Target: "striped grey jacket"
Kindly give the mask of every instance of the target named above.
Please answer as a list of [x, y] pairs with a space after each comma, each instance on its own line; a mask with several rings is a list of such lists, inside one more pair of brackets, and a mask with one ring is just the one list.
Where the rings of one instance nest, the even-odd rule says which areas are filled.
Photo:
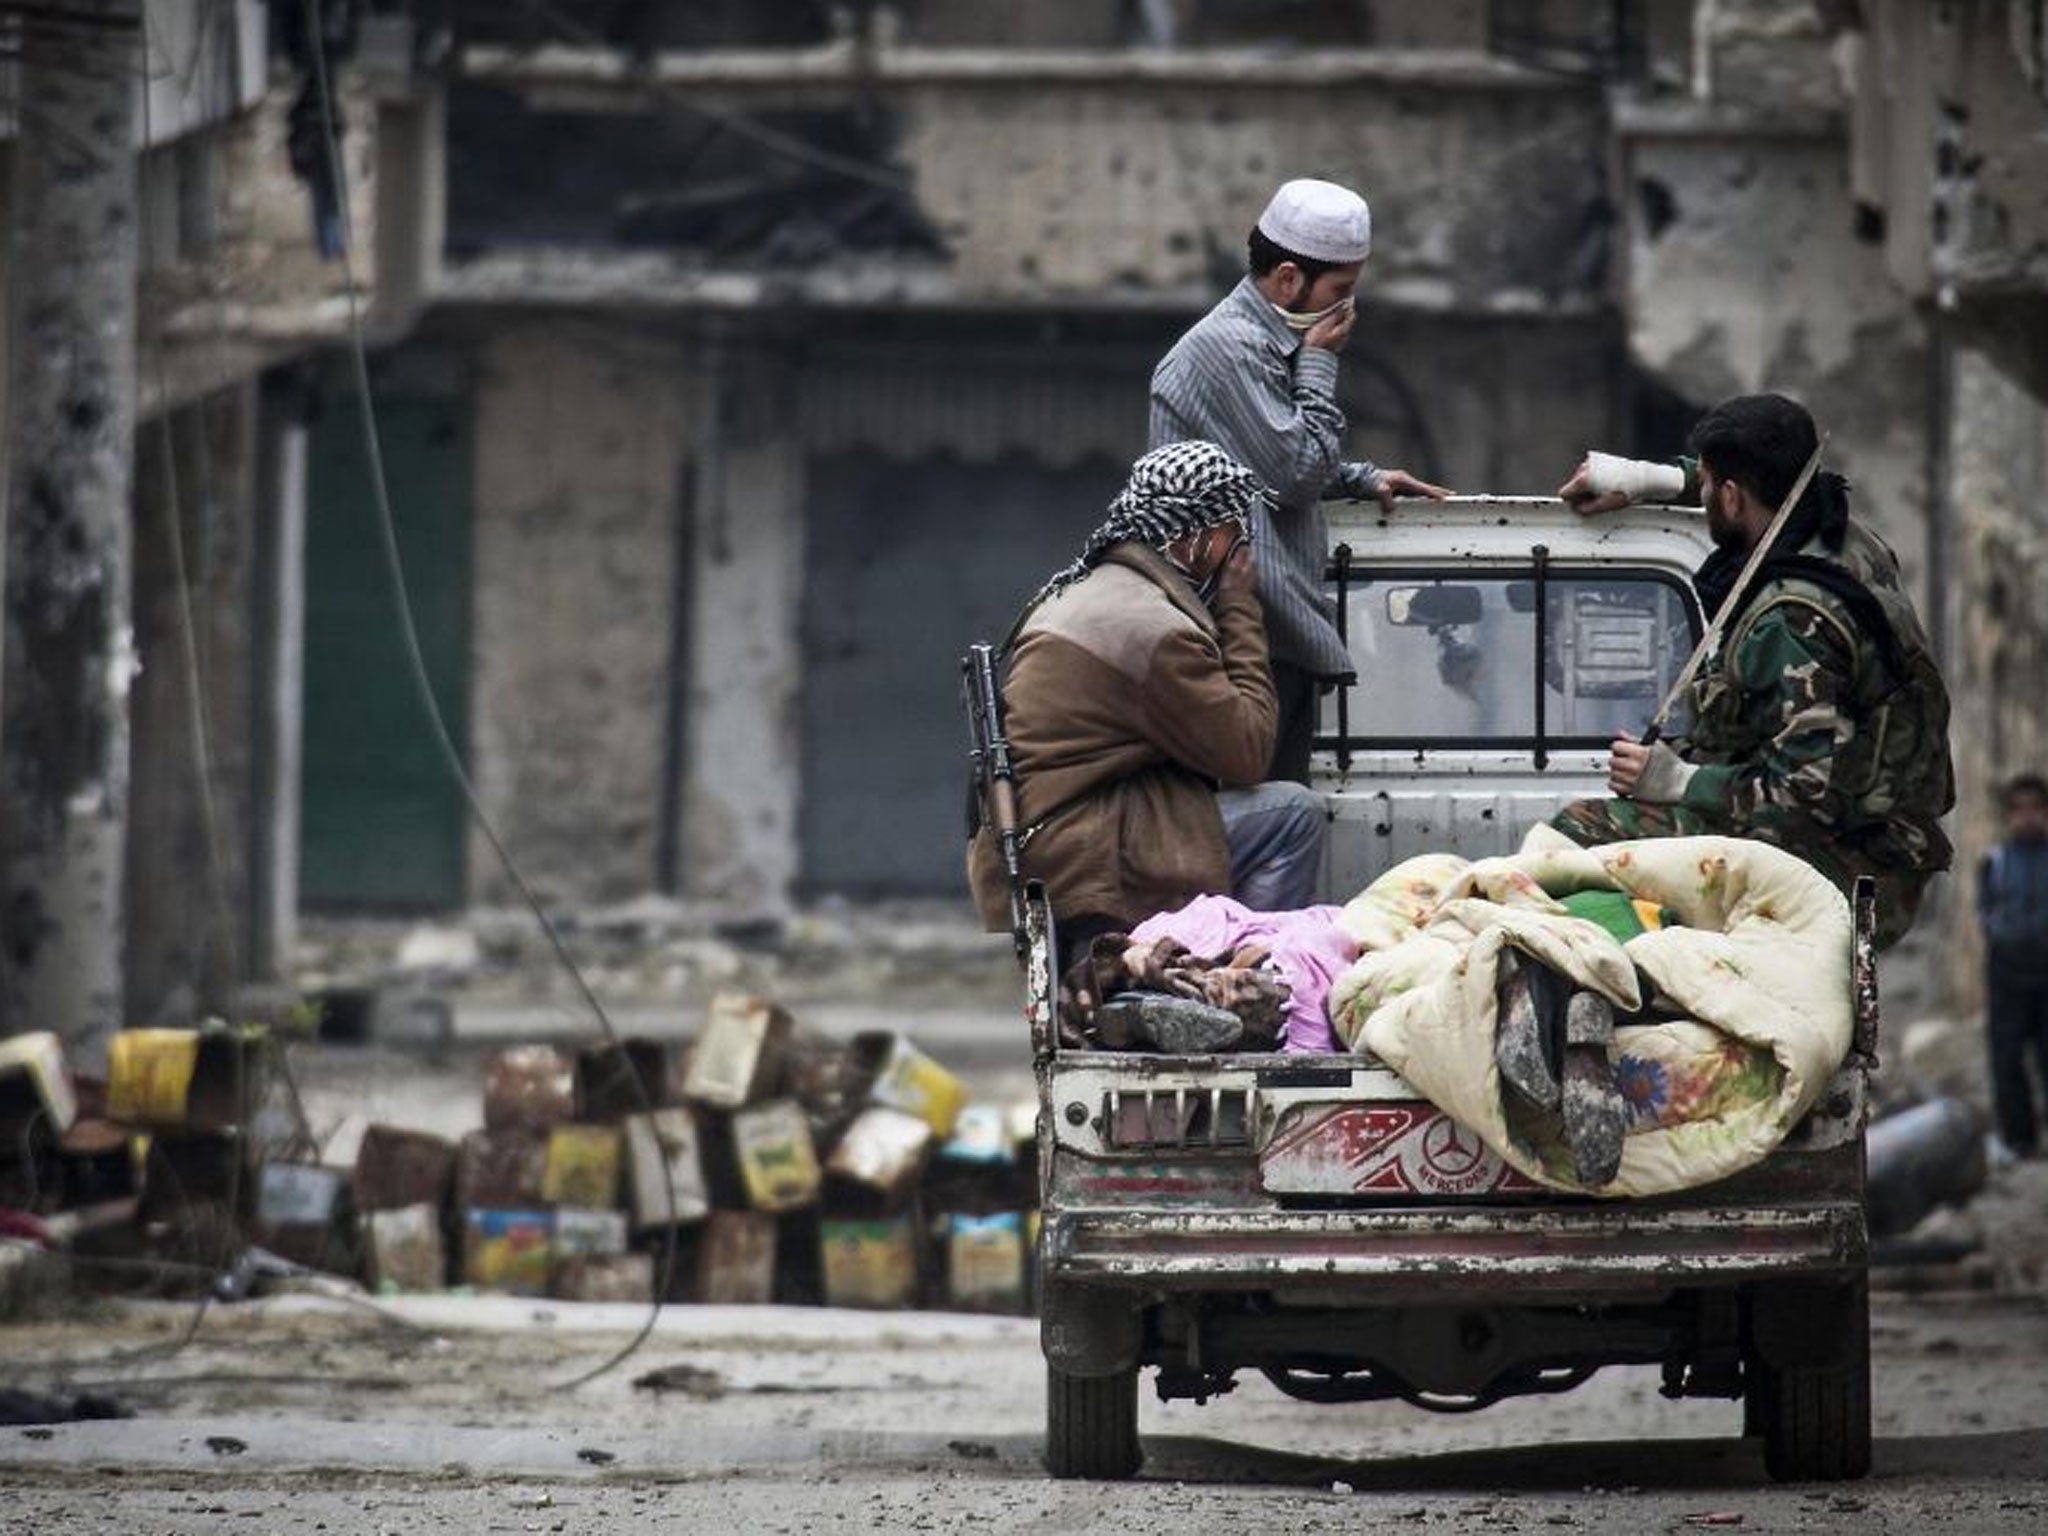
[[1306, 348], [1248, 277], [1175, 343], [1154, 371], [1151, 388], [1150, 448], [1185, 439], [1212, 440], [1259, 475], [1279, 500], [1278, 511], [1253, 514], [1258, 595], [1264, 607], [1272, 657], [1325, 677], [1348, 676], [1354, 668], [1337, 629], [1325, 582], [1327, 532], [1320, 501], [1329, 496], [1369, 496], [1377, 492], [1380, 472], [1372, 463], [1342, 460], [1346, 420], [1334, 396], [1339, 362], [1333, 352]]

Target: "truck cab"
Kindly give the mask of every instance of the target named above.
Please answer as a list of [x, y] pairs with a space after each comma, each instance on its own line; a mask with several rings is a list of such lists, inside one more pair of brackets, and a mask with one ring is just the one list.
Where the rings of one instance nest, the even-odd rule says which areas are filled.
[[[1056, 1477], [1127, 1478], [1141, 1466], [1136, 1394], [1146, 1373], [1161, 1396], [1208, 1400], [1253, 1371], [1307, 1404], [1391, 1399], [1462, 1413], [1514, 1396], [1566, 1391], [1610, 1364], [1658, 1365], [1667, 1395], [1736, 1398], [1775, 1478], [1857, 1478], [1869, 1467], [1870, 1421], [1862, 1124], [1876, 1025], [1872, 900], [1858, 892], [1851, 973], [1856, 1043], [1814, 1108], [1770, 1157], [1730, 1178], [1658, 1200], [1567, 1197], [1532, 1183], [1371, 1055], [1149, 1055], [1072, 1049], [1058, 1042], [1054, 923], [1040, 892], [1025, 900], [1026, 1006], [1040, 1096], [1042, 1338], [1048, 1369], [1047, 1465]], [[1689, 577], [1710, 546], [1698, 512], [1649, 508], [1585, 520], [1552, 499], [1462, 498], [1383, 511], [1371, 503], [1333, 504], [1328, 579], [1357, 678], [1326, 696], [1311, 776], [1330, 817], [1321, 896], [1340, 903], [1416, 853], [1503, 854], [1570, 800], [1604, 793], [1606, 747], [1618, 728], [1641, 733], [1704, 629]]]

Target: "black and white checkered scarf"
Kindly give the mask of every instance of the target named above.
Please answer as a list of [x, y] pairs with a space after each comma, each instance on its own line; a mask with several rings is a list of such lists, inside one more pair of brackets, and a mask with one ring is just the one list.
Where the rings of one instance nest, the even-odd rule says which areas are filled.
[[1111, 503], [1107, 520], [1089, 537], [1078, 559], [1054, 574], [1025, 607], [1026, 614], [1085, 577], [1117, 543], [1137, 542], [1163, 552], [1173, 541], [1224, 524], [1247, 527], [1256, 504], [1272, 497], [1255, 474], [1212, 442], [1192, 440], [1164, 445], [1137, 460], [1123, 490]]

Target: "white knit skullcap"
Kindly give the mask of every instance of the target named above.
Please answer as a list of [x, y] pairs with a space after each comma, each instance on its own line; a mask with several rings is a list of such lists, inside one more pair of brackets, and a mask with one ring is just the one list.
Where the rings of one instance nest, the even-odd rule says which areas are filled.
[[1296, 255], [1341, 266], [1365, 260], [1369, 252], [1371, 232], [1370, 210], [1364, 199], [1350, 189], [1323, 180], [1295, 179], [1278, 188], [1257, 223], [1258, 230], [1281, 249]]

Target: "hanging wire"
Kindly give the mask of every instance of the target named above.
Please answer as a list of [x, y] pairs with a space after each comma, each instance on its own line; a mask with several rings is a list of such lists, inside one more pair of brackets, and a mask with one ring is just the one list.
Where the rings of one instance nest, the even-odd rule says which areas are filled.
[[[319, 106], [323, 148], [338, 199], [342, 229], [341, 258], [348, 319], [348, 352], [370, 482], [377, 537], [394, 598], [401, 640], [412, 680], [443, 763], [505, 875], [537, 923], [608, 1043], [617, 1048], [621, 1042], [609, 1015], [520, 868], [483, 805], [450, 732], [434, 691], [420, 642], [399, 547], [369, 375], [365, 332], [354, 267], [354, 234], [349, 186], [337, 131], [329, 64], [316, 0], [303, 0], [307, 35]], [[662, 1263], [650, 1310], [638, 1332], [609, 1358], [590, 1370], [559, 1385], [558, 1390], [571, 1390], [607, 1374], [635, 1354], [655, 1329], [672, 1281], [677, 1247], [675, 1222], [665, 1222]], [[670, 1160], [660, 1156], [667, 1212], [673, 1217], [676, 1206]], [[655, 1108], [637, 1072], [626, 1072], [644, 1111]]]

